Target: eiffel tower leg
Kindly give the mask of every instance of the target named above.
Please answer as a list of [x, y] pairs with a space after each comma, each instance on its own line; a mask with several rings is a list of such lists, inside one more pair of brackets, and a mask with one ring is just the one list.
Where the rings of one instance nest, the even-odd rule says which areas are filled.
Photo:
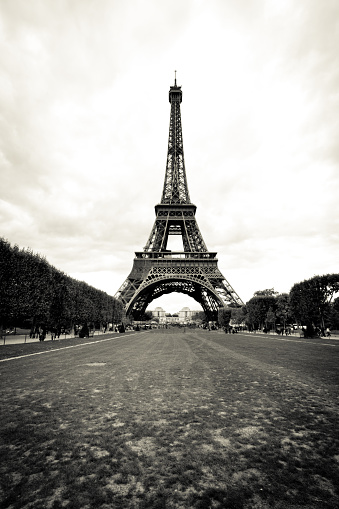
[[203, 308], [207, 321], [217, 321], [218, 319], [218, 310], [220, 306], [218, 306], [215, 300], [206, 291], [202, 291], [202, 295], [201, 304]]

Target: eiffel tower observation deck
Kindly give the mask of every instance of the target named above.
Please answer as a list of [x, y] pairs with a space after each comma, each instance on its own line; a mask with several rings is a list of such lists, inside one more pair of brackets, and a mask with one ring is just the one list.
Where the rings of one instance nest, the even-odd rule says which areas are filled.
[[[176, 79], [169, 91], [169, 100], [171, 107], [166, 170], [161, 202], [155, 206], [155, 221], [146, 245], [142, 251], [136, 252], [131, 272], [114, 297], [123, 303], [126, 315], [138, 320], [153, 300], [165, 294], [176, 292], [187, 294], [198, 302], [202, 307], [208, 320], [217, 320], [218, 308], [227, 306], [236, 307], [242, 306], [243, 302], [218, 269], [217, 253], [208, 251], [196, 221], [196, 207], [190, 200], [185, 168], [180, 105], [182, 101], [181, 86], [177, 86]], [[167, 249], [169, 235], [181, 236], [183, 250], [174, 252]]]

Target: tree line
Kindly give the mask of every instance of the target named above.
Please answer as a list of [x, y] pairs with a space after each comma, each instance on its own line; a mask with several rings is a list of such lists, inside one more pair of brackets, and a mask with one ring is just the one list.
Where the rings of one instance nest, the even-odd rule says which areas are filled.
[[116, 323], [121, 321], [123, 306], [118, 300], [104, 292], [93, 287], [84, 282], [72, 278], [48, 263], [45, 258], [29, 249], [21, 249], [17, 246], [11, 246], [7, 240], [0, 238], [0, 330], [9, 327], [24, 327], [33, 328], [44, 327], [48, 330], [55, 329], [59, 331], [64, 328], [70, 329], [75, 326], [81, 326], [89, 324], [106, 326], [109, 322]]
[[329, 274], [320, 276], [315, 276], [307, 280], [294, 284], [289, 293], [278, 294], [273, 288], [255, 292], [254, 296], [241, 308], [223, 308], [219, 310], [219, 323], [225, 327], [231, 322], [240, 324], [244, 322], [250, 330], [266, 329], [271, 330], [285, 330], [287, 326], [294, 324], [305, 327], [307, 331], [307, 335], [312, 336], [317, 331], [324, 334], [326, 328], [339, 329], [339, 274]]

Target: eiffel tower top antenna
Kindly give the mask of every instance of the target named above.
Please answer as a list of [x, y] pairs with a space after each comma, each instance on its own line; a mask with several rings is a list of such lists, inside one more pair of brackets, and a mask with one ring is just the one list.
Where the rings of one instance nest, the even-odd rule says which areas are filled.
[[177, 71], [175, 69], [175, 81], [174, 86], [177, 86], [176, 79], [176, 75]]

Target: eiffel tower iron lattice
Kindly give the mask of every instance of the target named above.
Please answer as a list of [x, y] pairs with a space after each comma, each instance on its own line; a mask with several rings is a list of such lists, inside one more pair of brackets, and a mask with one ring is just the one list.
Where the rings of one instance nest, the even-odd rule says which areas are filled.
[[[174, 86], [170, 86], [169, 101], [171, 105], [166, 172], [161, 202], [155, 206], [156, 219], [143, 252], [136, 252], [131, 272], [114, 297], [123, 303], [126, 314], [136, 319], [140, 318], [153, 300], [165, 294], [176, 292], [187, 294], [198, 302], [202, 307], [208, 320], [216, 320], [219, 308], [225, 306], [242, 306], [243, 302], [224, 277], [218, 268], [217, 253], [208, 251], [195, 218], [196, 206], [191, 203], [187, 184], [184, 157], [180, 105], [182, 101], [182, 92], [175, 79]], [[183, 251], [174, 252], [167, 249], [169, 235], [178, 235], [182, 237]]]

